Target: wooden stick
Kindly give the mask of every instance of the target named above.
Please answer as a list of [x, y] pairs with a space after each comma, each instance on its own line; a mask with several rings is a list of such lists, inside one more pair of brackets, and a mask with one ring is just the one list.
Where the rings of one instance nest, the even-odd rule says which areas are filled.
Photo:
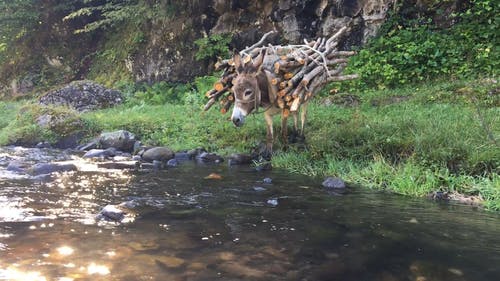
[[301, 82], [302, 85], [307, 86], [311, 80], [319, 74], [324, 70], [324, 66], [317, 66], [317, 67], [312, 70], [312, 71], [305, 75]]
[[290, 111], [292, 112], [296, 112], [299, 108], [302, 102], [300, 98], [298, 97], [294, 99], [290, 107]]
[[232, 105], [233, 104], [232, 102], [228, 100], [223, 106], [220, 111], [221, 111], [222, 114], [226, 114]]
[[204, 107], [204, 109], [202, 110], [207, 111], [217, 100], [215, 98], [211, 98]]
[[211, 96], [215, 94], [217, 91], [216, 89], [212, 89], [208, 90], [205, 94], [205, 95], [207, 98], [211, 98]]
[[328, 77], [327, 80], [329, 82], [334, 82], [341, 81], [352, 80], [360, 77], [356, 74], [350, 74], [352, 75], [336, 76]]
[[269, 35], [273, 34], [277, 31], [270, 31], [266, 33], [265, 33], [260, 40], [256, 43], [249, 47], [248, 47], [240, 52], [240, 56], [241, 55], [250, 51], [262, 45]]

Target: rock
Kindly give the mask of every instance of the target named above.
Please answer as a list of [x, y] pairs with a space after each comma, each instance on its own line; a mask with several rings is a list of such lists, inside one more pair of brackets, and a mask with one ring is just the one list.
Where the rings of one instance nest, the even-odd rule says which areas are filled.
[[134, 221], [136, 215], [130, 207], [135, 207], [136, 205], [131, 204], [127, 201], [122, 203], [118, 205], [106, 205], [99, 213], [96, 217], [96, 220], [101, 220], [115, 222], [126, 223]]
[[214, 153], [203, 152], [195, 158], [197, 159], [197, 160], [204, 163], [220, 163], [224, 161], [224, 159], [220, 156]]
[[263, 183], [267, 184], [271, 184], [272, 183], [272, 179], [268, 177], [267, 177], [263, 179]]
[[261, 171], [268, 171], [272, 170], [272, 166], [271, 162], [262, 162], [264, 163], [259, 163], [255, 166], [255, 170], [260, 172]]
[[167, 166], [172, 167], [178, 166], [179, 163], [177, 159], [175, 158], [168, 160], [166, 164]]
[[207, 152], [205, 148], [198, 148], [194, 149], [187, 151], [188, 156], [189, 154], [189, 159], [194, 159], [198, 157], [200, 155], [205, 152]]
[[29, 168], [29, 164], [23, 162], [17, 161], [12, 161], [7, 165], [6, 170], [13, 172], [20, 173], [25, 173], [28, 168]]
[[106, 88], [101, 85], [91, 81], [75, 81], [61, 88], [47, 93], [39, 98], [39, 103], [43, 105], [56, 105], [61, 106], [61, 105], [70, 107], [80, 112], [112, 107], [123, 102], [123, 98], [121, 92], [111, 89]]
[[161, 161], [157, 160], [154, 160], [152, 161], [153, 167], [156, 171], [157, 170], [163, 169], [165, 167], [165, 163]]
[[253, 190], [259, 192], [265, 191], [266, 189], [266, 188], [258, 186], [253, 187]]
[[77, 146], [76, 149], [81, 151], [85, 151], [93, 149], [96, 149], [98, 146], [98, 140], [94, 140], [90, 142], [89, 143]]
[[184, 161], [191, 160], [195, 157], [186, 152], [176, 152], [174, 158], [178, 161]]
[[[160, 248], [160, 246], [157, 241], [153, 240], [144, 240], [140, 242], [131, 242], [127, 245], [135, 251], [149, 251], [156, 250]], [[149, 259], [152, 258], [149, 254], [148, 257]]]
[[39, 149], [46, 148], [50, 148], [52, 147], [50, 143], [45, 141], [41, 142], [40, 142], [36, 144], [35, 148], [41, 148]]
[[172, 150], [166, 147], [154, 147], [149, 149], [142, 153], [142, 160], [148, 162], [158, 161], [165, 162], [169, 160], [174, 158], [175, 154]]
[[33, 175], [50, 174], [55, 172], [59, 172], [76, 171], [77, 167], [73, 164], [69, 163], [37, 163], [32, 166], [32, 167], [28, 169], [28, 172]]
[[116, 155], [116, 151], [115, 148], [110, 148], [106, 149], [92, 149], [85, 153], [82, 157], [85, 158], [104, 158], [113, 157]]
[[136, 139], [134, 134], [124, 130], [118, 130], [118, 131], [102, 133], [99, 137], [98, 140], [99, 147], [104, 149], [112, 147], [118, 150], [127, 152], [131, 152], [134, 150], [134, 146], [136, 142]]
[[143, 169], [151, 170], [157, 168], [151, 163], [141, 163], [140, 166]]
[[63, 149], [74, 148], [78, 146], [83, 138], [84, 138], [85, 134], [83, 131], [75, 131], [58, 139], [52, 146], [59, 149]]
[[279, 202], [278, 204], [278, 199], [276, 198], [270, 198], [272, 199], [268, 199], [266, 202], [266, 204], [268, 204], [270, 206], [274, 207], [278, 206]]
[[169, 268], [174, 268], [179, 267], [185, 263], [185, 260], [177, 257], [171, 256], [158, 256], [156, 257], [155, 258], [155, 262], [160, 265]]
[[121, 170], [128, 169], [132, 170], [137, 169], [140, 167], [139, 162], [135, 161], [125, 161], [121, 162], [113, 162], [99, 163], [97, 164], [98, 168], [109, 169], [117, 169]]
[[235, 153], [230, 156], [228, 160], [229, 165], [247, 165], [252, 164], [252, 163], [254, 159], [250, 154], [243, 154]]
[[106, 205], [100, 212], [98, 215], [98, 219], [102, 219], [114, 221], [118, 222], [122, 221], [125, 217], [126, 212], [121, 208], [115, 205]]
[[328, 177], [323, 181], [322, 186], [329, 189], [344, 189], [346, 188], [346, 184], [345, 183], [342, 179], [335, 177]]

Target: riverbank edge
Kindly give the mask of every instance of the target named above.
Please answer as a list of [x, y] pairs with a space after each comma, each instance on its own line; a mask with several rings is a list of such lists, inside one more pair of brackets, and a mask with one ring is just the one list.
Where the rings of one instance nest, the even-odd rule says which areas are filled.
[[[500, 210], [500, 184], [497, 141], [500, 131], [498, 85], [495, 79], [477, 79], [473, 80], [442, 81], [437, 83], [390, 90], [376, 90], [359, 93], [347, 93], [325, 94], [311, 104], [305, 144], [292, 144], [285, 152], [280, 141], [276, 141], [277, 149], [272, 161], [274, 167], [305, 175], [318, 177], [337, 176], [356, 186], [363, 186], [376, 190], [382, 190], [414, 197], [428, 197], [439, 200], [452, 200], [496, 211]], [[79, 125], [88, 139], [103, 131], [126, 129], [138, 135], [145, 144], [169, 146], [176, 151], [201, 147], [225, 156], [235, 153], [246, 153], [256, 148], [265, 138], [265, 128], [261, 116], [250, 116], [244, 128], [236, 129], [227, 120], [227, 115], [221, 115], [215, 110], [203, 113], [200, 108], [204, 101], [201, 93], [187, 93], [188, 98], [172, 103], [156, 105], [130, 99], [124, 105], [109, 109], [79, 114], [82, 122], [71, 122]], [[2, 145], [22, 134], [54, 137], [54, 132], [41, 132], [34, 129], [36, 118], [25, 118], [35, 107], [32, 100], [14, 102], [2, 102], [1, 107], [0, 141]]]

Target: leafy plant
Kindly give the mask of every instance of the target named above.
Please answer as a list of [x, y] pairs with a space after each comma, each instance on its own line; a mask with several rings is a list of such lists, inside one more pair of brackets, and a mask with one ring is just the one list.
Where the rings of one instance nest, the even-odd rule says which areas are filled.
[[409, 84], [432, 80], [438, 77], [459, 77], [491, 75], [495, 76], [499, 74], [500, 64], [500, 44], [497, 32], [499, 25], [499, 15], [493, 11], [500, 9], [499, 1], [481, 0], [473, 0], [470, 7], [463, 12], [455, 15], [456, 24], [447, 29], [438, 29], [430, 19], [421, 18], [413, 19], [404, 18], [400, 15], [392, 15], [383, 27], [380, 36], [372, 40], [367, 46], [351, 59], [348, 70], [360, 74], [361, 78], [338, 86], [353, 89], [382, 88], [380, 89], [395, 87], [399, 85]]
[[226, 57], [230, 55], [229, 45], [232, 39], [232, 35], [227, 33], [225, 34], [216, 34], [196, 40], [195, 43], [198, 47], [198, 51], [195, 55], [196, 60], [210, 59], [214, 59], [218, 57]]

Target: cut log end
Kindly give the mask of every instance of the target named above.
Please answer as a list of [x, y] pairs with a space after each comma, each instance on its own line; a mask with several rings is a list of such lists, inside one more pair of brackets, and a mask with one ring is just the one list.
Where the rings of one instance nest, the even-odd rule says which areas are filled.
[[217, 91], [222, 91], [224, 88], [224, 84], [221, 82], [216, 82], [214, 85], [214, 89]]
[[289, 116], [290, 112], [290, 110], [286, 108], [285, 107], [282, 111], [282, 115], [285, 119], [286, 118]]

